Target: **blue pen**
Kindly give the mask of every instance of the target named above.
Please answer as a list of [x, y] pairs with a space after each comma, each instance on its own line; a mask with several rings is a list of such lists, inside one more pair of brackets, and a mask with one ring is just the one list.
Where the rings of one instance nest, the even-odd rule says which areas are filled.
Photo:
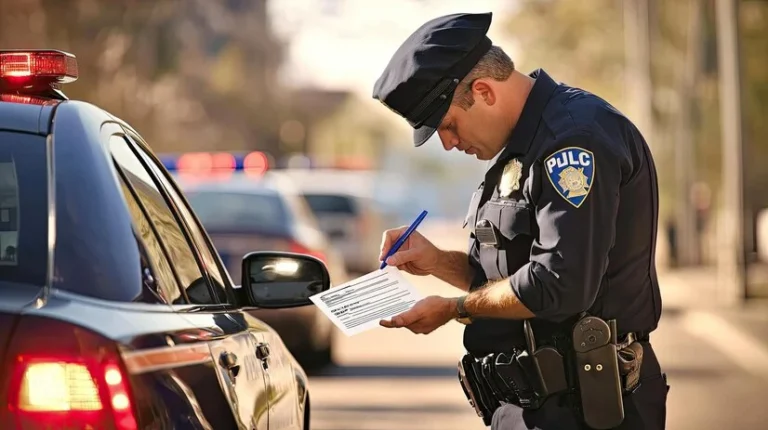
[[405, 242], [408, 238], [416, 229], [426, 216], [428, 212], [424, 210], [402, 235], [398, 239], [388, 252], [381, 264], [380, 269], [384, 269], [387, 265], [386, 260], [391, 256], [396, 253], [399, 249]]

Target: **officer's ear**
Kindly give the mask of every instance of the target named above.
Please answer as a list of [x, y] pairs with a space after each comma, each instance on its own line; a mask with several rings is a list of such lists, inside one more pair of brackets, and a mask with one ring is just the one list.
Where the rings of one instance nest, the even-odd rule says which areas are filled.
[[481, 78], [474, 80], [471, 87], [474, 98], [476, 102], [482, 100], [486, 105], [491, 106], [495, 104], [496, 100], [496, 95], [494, 87], [486, 80]]

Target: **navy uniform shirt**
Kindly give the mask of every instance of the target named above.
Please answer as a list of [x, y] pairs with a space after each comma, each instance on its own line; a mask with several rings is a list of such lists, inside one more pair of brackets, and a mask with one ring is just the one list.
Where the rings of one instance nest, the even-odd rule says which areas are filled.
[[[491, 161], [483, 183], [473, 197], [465, 226], [470, 227], [469, 263], [476, 270], [471, 290], [481, 287], [489, 281], [510, 278], [510, 287], [525, 306], [535, 314], [532, 324], [538, 343], [562, 328], [569, 332], [576, 317], [585, 311], [607, 320], [616, 319], [619, 333], [638, 332], [643, 336], [656, 328], [661, 312], [661, 304], [654, 260], [658, 213], [657, 175], [648, 146], [635, 126], [607, 102], [588, 92], [554, 82], [542, 69], [531, 74], [536, 80], [516, 126], [500, 155]], [[478, 355], [525, 346], [521, 320], [477, 319], [465, 328], [464, 343], [467, 350]], [[488, 234], [488, 225], [493, 226], [494, 233]]]

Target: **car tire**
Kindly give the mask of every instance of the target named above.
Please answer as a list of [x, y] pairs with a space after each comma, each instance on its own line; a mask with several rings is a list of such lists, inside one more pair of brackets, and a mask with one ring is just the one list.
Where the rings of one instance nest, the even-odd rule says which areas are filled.
[[306, 355], [305, 364], [306, 370], [314, 371], [318, 371], [330, 366], [333, 364], [333, 353], [332, 334], [329, 333], [327, 341], [321, 345], [317, 345], [313, 350], [309, 351]]

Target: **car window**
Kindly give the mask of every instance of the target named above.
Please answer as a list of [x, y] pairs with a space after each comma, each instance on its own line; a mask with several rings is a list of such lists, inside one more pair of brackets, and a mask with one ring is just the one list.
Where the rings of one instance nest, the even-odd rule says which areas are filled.
[[162, 297], [164, 302], [170, 304], [179, 302], [181, 297], [181, 291], [166, 255], [167, 250], [164, 250], [143, 210], [136, 199], [132, 191], [124, 181], [120, 178], [121, 187], [125, 200], [134, 223], [134, 227], [143, 243], [144, 258], [148, 260], [147, 267], [141, 270], [149, 268], [154, 279], [153, 285], [148, 287], [153, 289], [155, 293]]
[[128, 145], [127, 141], [121, 137], [113, 136], [110, 140], [110, 150], [115, 160], [122, 169], [131, 186], [136, 192], [139, 201], [146, 210], [149, 217], [169, 253], [169, 257], [178, 275], [180, 283], [185, 289], [191, 303], [200, 304], [216, 303], [212, 297], [206, 281], [195, 257], [194, 253], [181, 228], [160, 191], [148, 172]]
[[282, 200], [275, 194], [260, 194], [216, 191], [210, 190], [192, 190], [185, 193], [189, 202], [200, 220], [207, 230], [239, 232], [264, 231], [279, 233], [287, 233], [289, 224], [288, 213]]
[[318, 215], [337, 214], [353, 215], [357, 214], [357, 208], [354, 199], [350, 197], [342, 195], [320, 194], [308, 193], [304, 195], [308, 204], [314, 213]]
[[47, 204], [48, 176], [46, 162], [46, 146], [44, 137], [16, 133], [0, 132], [0, 280], [30, 284], [41, 286], [45, 284], [47, 272], [48, 216]]
[[158, 166], [154, 159], [147, 154], [139, 145], [135, 145], [136, 149], [142, 154], [147, 164], [169, 194], [174, 202], [179, 212], [183, 218], [191, 234], [192, 239], [196, 246], [202, 258], [203, 263], [213, 283], [214, 290], [219, 302], [223, 303], [227, 303], [227, 298], [224, 281], [224, 277], [212, 251], [213, 247], [206, 239], [199, 226], [183, 198], [177, 193], [176, 188], [171, 184], [166, 171]]

